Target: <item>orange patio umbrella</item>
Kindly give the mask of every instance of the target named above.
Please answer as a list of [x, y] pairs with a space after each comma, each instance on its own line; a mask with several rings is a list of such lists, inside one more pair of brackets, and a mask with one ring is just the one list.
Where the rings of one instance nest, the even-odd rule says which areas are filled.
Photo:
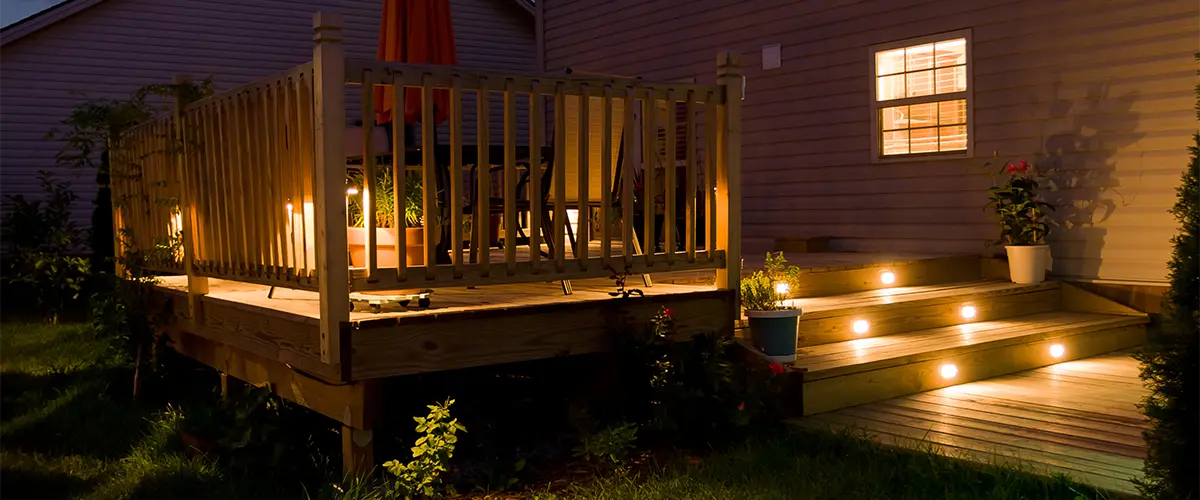
[[[381, 61], [439, 65], [457, 65], [457, 58], [450, 13], [449, 0], [384, 0], [376, 58]], [[376, 121], [381, 124], [392, 121], [392, 87], [375, 87]], [[409, 90], [405, 96], [404, 119], [405, 124], [415, 124], [421, 117], [421, 92]], [[443, 90], [434, 92], [435, 123], [446, 120], [449, 101], [448, 91]]]

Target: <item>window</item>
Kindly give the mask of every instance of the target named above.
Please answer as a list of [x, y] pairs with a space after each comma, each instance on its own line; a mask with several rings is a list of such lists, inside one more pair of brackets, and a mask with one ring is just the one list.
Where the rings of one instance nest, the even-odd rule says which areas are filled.
[[871, 50], [873, 99], [871, 108], [874, 139], [873, 156], [876, 161], [907, 159], [931, 156], [970, 156], [971, 146], [970, 31], [965, 30], [873, 46]]

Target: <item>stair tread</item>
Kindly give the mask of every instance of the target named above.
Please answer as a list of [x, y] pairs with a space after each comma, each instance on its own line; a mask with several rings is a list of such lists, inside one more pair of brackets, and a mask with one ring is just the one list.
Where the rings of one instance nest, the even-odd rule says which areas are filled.
[[983, 280], [936, 285], [886, 288], [833, 296], [789, 299], [787, 303], [801, 308], [805, 317], [814, 318], [819, 317], [836, 316], [839, 312], [865, 307], [896, 304], [920, 301], [954, 300], [965, 295], [1022, 293], [1055, 288], [1059, 286], [1057, 282], [1045, 282], [1033, 285], [1016, 284], [1008, 281]]
[[1100, 330], [1147, 322], [1145, 316], [1121, 316], [1078, 312], [1057, 311], [990, 321], [985, 321], [875, 337], [871, 337], [798, 348], [795, 366], [808, 370], [807, 379], [818, 379], [898, 365], [933, 356], [945, 351], [987, 349], [1000, 344], [1024, 342], [1035, 337], [1054, 336], [1065, 331], [1073, 333]]

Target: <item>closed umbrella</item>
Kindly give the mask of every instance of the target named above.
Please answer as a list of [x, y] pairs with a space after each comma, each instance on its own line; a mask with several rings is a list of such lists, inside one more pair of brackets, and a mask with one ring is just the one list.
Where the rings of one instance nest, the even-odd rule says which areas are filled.
[[[436, 65], [457, 65], [457, 58], [450, 12], [449, 0], [384, 0], [376, 58], [381, 61]], [[377, 124], [389, 123], [392, 118], [392, 87], [375, 88]], [[421, 114], [421, 94], [410, 90], [405, 97], [404, 121], [407, 125], [418, 122]], [[440, 90], [434, 93], [435, 121], [440, 123], [446, 119], [449, 100], [448, 91]]]

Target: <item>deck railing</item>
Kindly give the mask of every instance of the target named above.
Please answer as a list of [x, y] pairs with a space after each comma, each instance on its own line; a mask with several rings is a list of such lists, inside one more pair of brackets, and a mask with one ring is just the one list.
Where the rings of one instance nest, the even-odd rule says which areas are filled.
[[[127, 132], [118, 146], [141, 173], [114, 185], [116, 227], [146, 246], [163, 239], [177, 243], [156, 266], [159, 271], [188, 273], [191, 296], [206, 294], [208, 277], [320, 291], [323, 361], [339, 362], [339, 328], [349, 319], [348, 294], [353, 290], [409, 289], [557, 280], [695, 269], [716, 269], [721, 288], [736, 288], [740, 258], [740, 80], [737, 55], [719, 55], [717, 85], [561, 75], [528, 75], [345, 59], [341, 43], [340, 15], [314, 15], [314, 60], [283, 73], [194, 103], [177, 103], [175, 113]], [[448, 117], [440, 140], [437, 126], [420, 127], [419, 140], [397, 125], [381, 145], [375, 137], [376, 109], [404, 110], [406, 96], [420, 96], [419, 123], [432, 124], [440, 110]], [[424, 229], [420, 242], [410, 242], [403, 231], [406, 173], [411, 168], [421, 180]], [[350, 267], [347, 187], [359, 188], [366, 259]], [[347, 89], [360, 95], [362, 156], [347, 159]], [[375, 182], [391, 177], [392, 228], [379, 230], [375, 207], [383, 195]], [[347, 168], [362, 170], [363, 186], [347, 186]], [[411, 243], [423, 246], [419, 265], [404, 258]], [[395, 252], [394, 262], [381, 266], [380, 250]], [[517, 107], [528, 111], [528, 127], [520, 129]], [[493, 236], [501, 236], [501, 249], [492, 255]], [[386, 101], [376, 101], [376, 89], [388, 89]], [[592, 240], [599, 240], [595, 254], [588, 251]], [[501, 235], [490, 234], [498, 221]], [[381, 232], [393, 241], [380, 243]]]

